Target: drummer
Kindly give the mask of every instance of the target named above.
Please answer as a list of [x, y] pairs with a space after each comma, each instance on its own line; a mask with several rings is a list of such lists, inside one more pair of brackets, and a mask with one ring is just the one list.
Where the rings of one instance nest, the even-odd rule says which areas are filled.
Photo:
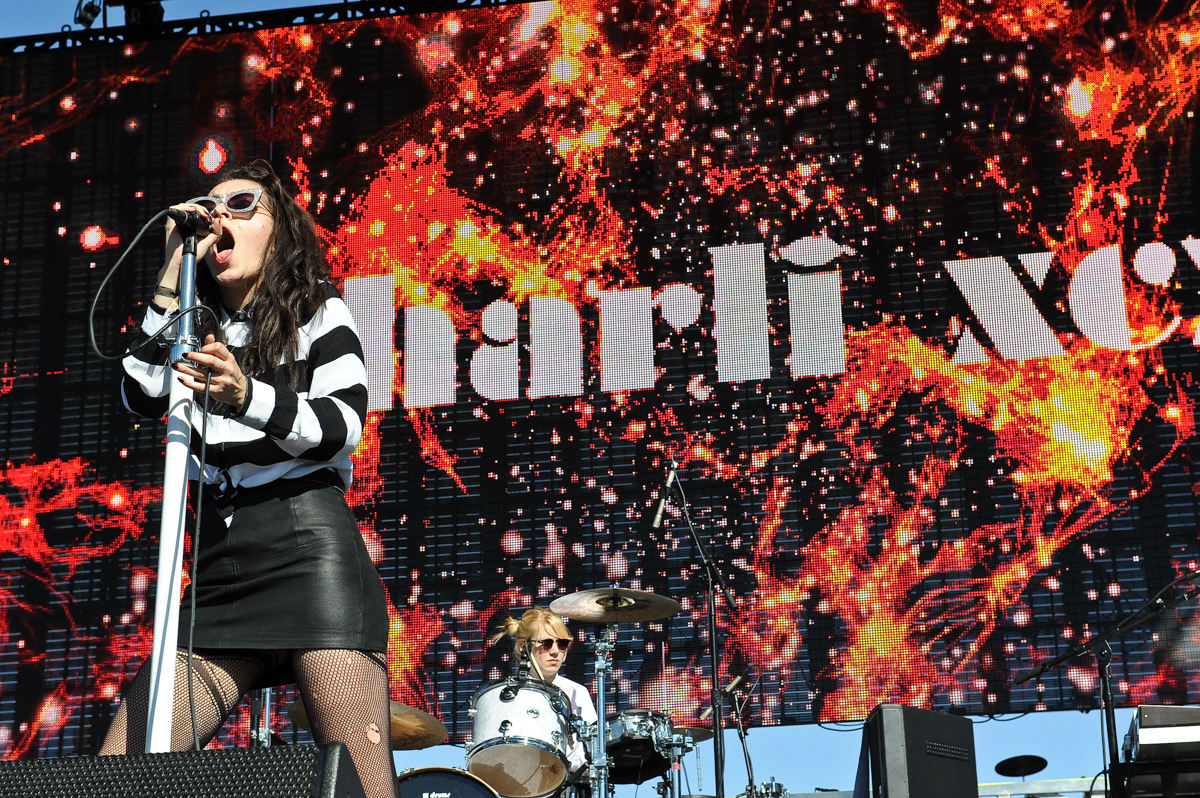
[[[519, 657], [523, 646], [529, 644], [531, 651], [531, 675], [536, 676], [558, 688], [568, 697], [572, 714], [580, 717], [588, 724], [596, 723], [598, 716], [592, 699], [585, 686], [558, 673], [573, 640], [561, 617], [548, 608], [534, 607], [524, 613], [519, 621], [509, 616], [492, 637], [493, 644], [506, 636], [515, 637], [515, 651]], [[574, 734], [568, 756], [571, 773], [570, 783], [586, 782], [588, 759], [585, 744]]]

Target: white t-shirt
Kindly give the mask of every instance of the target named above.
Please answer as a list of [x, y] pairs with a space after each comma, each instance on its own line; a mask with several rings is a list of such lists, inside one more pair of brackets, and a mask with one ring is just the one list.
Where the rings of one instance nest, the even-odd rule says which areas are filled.
[[[590, 694], [585, 686], [557, 673], [555, 677], [550, 683], [564, 692], [568, 698], [570, 703], [572, 714], [581, 717], [586, 723], [596, 723], [598, 716]], [[587, 754], [584, 742], [573, 735], [571, 739], [572, 745], [568, 752], [569, 763], [572, 773], [587, 765]]]

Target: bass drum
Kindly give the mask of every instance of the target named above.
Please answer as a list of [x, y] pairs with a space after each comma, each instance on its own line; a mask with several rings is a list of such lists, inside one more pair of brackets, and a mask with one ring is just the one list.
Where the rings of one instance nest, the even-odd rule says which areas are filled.
[[568, 755], [571, 733], [569, 699], [561, 689], [537, 679], [522, 682], [510, 680], [484, 686], [471, 698], [469, 714], [473, 721], [472, 740], [468, 745], [467, 769], [490, 785], [499, 795], [508, 798], [539, 798], [553, 794], [565, 781], [569, 773]]
[[459, 769], [444, 767], [425, 767], [405, 771], [398, 775], [398, 784], [402, 798], [497, 798], [497, 793], [478, 777]]

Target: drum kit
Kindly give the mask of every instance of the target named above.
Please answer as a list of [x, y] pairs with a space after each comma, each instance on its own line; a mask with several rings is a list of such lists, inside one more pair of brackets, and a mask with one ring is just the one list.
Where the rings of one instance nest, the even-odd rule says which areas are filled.
[[669, 714], [645, 710], [627, 710], [610, 714], [606, 713], [606, 682], [612, 670], [612, 638], [619, 624], [664, 620], [681, 610], [679, 602], [656, 594], [615, 587], [581, 591], [555, 600], [549, 608], [562, 617], [606, 627], [594, 638], [597, 717], [604, 722], [590, 723], [572, 713], [568, 697], [552, 684], [536, 679], [521, 681], [516, 677], [483, 687], [471, 699], [469, 714], [474, 724], [466, 758], [467, 773], [480, 779], [504, 798], [546, 798], [577, 786], [571, 778], [583, 783], [582, 774], [571, 774], [567, 757], [574, 737], [587, 743], [592, 753], [586, 780], [596, 796], [607, 796], [609, 784], [632, 784], [667, 776], [664, 798], [682, 798], [679, 761], [711, 732], [701, 728], [674, 728]]
[[[638, 784], [661, 777], [657, 790], [662, 798], [696, 798], [682, 793], [682, 758], [700, 743], [713, 739], [713, 731], [701, 726], [675, 726], [669, 713], [640, 709], [606, 713], [606, 682], [612, 670], [613, 640], [618, 624], [657, 621], [671, 617], [682, 608], [675, 599], [631, 589], [612, 587], [584, 590], [552, 601], [549, 608], [565, 618], [605, 627], [593, 638], [597, 717], [605, 720], [592, 724], [573, 714], [570, 702], [563, 690], [539, 679], [511, 678], [481, 687], [470, 700], [473, 739], [467, 744], [466, 771], [444, 767], [424, 767], [400, 773], [400, 791], [409, 795], [460, 798], [547, 798], [569, 793], [576, 797], [588, 784], [596, 798], [607, 798], [612, 784]], [[430, 714], [392, 701], [391, 722], [393, 749], [415, 750], [443, 743], [447, 738], [447, 727]], [[585, 773], [571, 774], [568, 756], [573, 738], [586, 742], [591, 760]], [[298, 726], [309, 728], [303, 704], [298, 701], [289, 706], [289, 715]], [[784, 793], [767, 798], [787, 798]]]

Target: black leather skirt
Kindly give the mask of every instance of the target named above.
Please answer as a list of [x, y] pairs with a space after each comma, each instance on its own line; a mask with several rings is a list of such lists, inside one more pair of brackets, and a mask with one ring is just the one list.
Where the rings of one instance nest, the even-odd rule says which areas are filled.
[[[386, 652], [388, 627], [385, 592], [341, 489], [318, 479], [283, 479], [258, 488], [238, 489], [231, 496], [205, 495], [197, 564], [195, 649], [280, 650], [339, 648]], [[180, 617], [179, 646], [187, 647], [191, 591], [185, 591]], [[260, 678], [260, 686], [291, 682], [290, 666]], [[233, 521], [227, 526], [224, 517], [231, 509]]]

